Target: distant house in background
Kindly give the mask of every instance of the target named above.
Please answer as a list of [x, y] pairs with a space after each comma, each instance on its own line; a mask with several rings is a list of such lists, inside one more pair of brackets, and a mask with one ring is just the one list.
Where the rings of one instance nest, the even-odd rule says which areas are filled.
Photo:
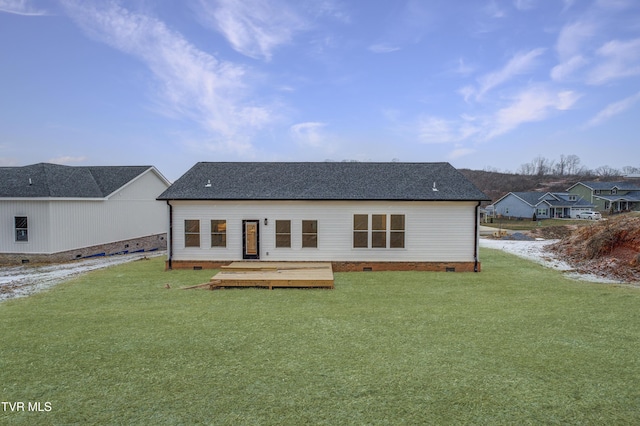
[[489, 199], [449, 163], [213, 163], [203, 162], [195, 165], [157, 199], [167, 201], [170, 211], [168, 268], [213, 268], [240, 260], [295, 261], [332, 262], [335, 271], [393, 269], [471, 271], [481, 269], [478, 257], [479, 205]]
[[97, 255], [160, 249], [166, 248], [167, 205], [156, 201], [156, 197], [169, 187], [169, 183], [153, 166], [113, 166], [77, 167], [41, 163], [22, 167], [0, 167], [0, 263], [63, 261]]
[[595, 206], [577, 194], [550, 192], [510, 192], [502, 197], [493, 204], [493, 210], [495, 215], [507, 216], [517, 218], [532, 219], [535, 213], [536, 219], [555, 218], [574, 218], [583, 211], [591, 211]]
[[614, 213], [633, 210], [637, 211], [640, 210], [640, 183], [629, 181], [619, 181], [617, 182], [579, 182], [568, 189], [569, 192], [585, 199], [592, 203], [598, 211]]

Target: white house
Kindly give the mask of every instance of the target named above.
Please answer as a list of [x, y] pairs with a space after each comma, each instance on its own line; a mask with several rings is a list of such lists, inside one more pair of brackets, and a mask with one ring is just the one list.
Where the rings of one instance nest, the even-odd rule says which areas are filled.
[[489, 198], [448, 163], [355, 163], [351, 162], [295, 163], [225, 163], [200, 162], [191, 168], [157, 199], [167, 201], [169, 212], [168, 268], [213, 268], [238, 260], [299, 261], [331, 261], [335, 270], [373, 270], [396, 269], [467, 271], [481, 270], [478, 255], [479, 222], [478, 210], [481, 203]]
[[62, 261], [98, 255], [166, 248], [166, 232], [167, 210], [164, 204], [156, 200], [157, 196], [169, 187], [169, 183], [153, 166], [120, 166], [76, 167], [42, 163], [21, 167], [0, 167], [0, 262], [7, 263], [43, 261]]

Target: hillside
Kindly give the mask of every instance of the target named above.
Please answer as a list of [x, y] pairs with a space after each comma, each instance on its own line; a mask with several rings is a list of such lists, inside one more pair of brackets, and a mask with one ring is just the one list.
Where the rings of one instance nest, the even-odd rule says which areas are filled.
[[[495, 172], [478, 170], [460, 169], [461, 173], [495, 202], [498, 199], [509, 192], [533, 191], [548, 192], [560, 192], [565, 191], [574, 184], [581, 181], [587, 181], [602, 180], [596, 176], [590, 175], [566, 175], [562, 176], [550, 175], [527, 175]], [[609, 177], [605, 180], [617, 180], [622, 179], [619, 177]]]

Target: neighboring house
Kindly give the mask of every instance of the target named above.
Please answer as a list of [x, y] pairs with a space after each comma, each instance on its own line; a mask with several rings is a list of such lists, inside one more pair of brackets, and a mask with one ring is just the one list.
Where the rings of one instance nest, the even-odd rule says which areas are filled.
[[594, 205], [598, 211], [613, 213], [632, 210], [636, 211], [640, 210], [640, 183], [624, 181], [616, 182], [579, 182], [568, 189], [571, 194], [575, 194], [587, 200]]
[[7, 263], [43, 261], [63, 261], [97, 255], [157, 249], [166, 247], [167, 206], [157, 201], [156, 197], [169, 187], [169, 183], [153, 166], [125, 166], [77, 167], [41, 163], [22, 167], [0, 167], [0, 262]]
[[494, 203], [494, 209], [495, 215], [528, 219], [532, 219], [535, 213], [536, 219], [555, 218], [574, 218], [578, 214], [584, 211], [592, 210], [594, 206], [579, 195], [567, 193], [547, 192], [510, 192]]
[[478, 210], [481, 202], [490, 200], [449, 163], [359, 163], [351, 162], [297, 163], [221, 163], [202, 162], [196, 164], [157, 199], [167, 201], [170, 213], [167, 268], [210, 268], [245, 259], [269, 261], [331, 261], [335, 270], [371, 270], [398, 269], [468, 271], [479, 270], [478, 251]]

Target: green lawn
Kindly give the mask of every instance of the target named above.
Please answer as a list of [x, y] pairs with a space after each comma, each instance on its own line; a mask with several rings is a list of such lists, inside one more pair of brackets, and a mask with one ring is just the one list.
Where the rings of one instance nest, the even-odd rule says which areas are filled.
[[23, 412], [0, 411], [0, 424], [293, 424], [640, 424], [640, 289], [567, 280], [559, 273], [498, 251], [482, 249], [483, 273], [336, 273], [336, 290], [257, 289], [203, 290], [181, 291], [175, 287], [208, 281], [212, 271], [163, 271], [163, 259], [140, 261], [90, 273], [32, 297], [0, 303], [0, 400], [7, 402], [49, 402], [51, 411]]
[[481, 222], [481, 225], [496, 228], [501, 228], [520, 231], [531, 230], [540, 227], [550, 227], [574, 225], [581, 226], [589, 225], [593, 224], [593, 221], [582, 219], [542, 219], [538, 221], [534, 221], [530, 219], [500, 218], [494, 218], [492, 222]]

